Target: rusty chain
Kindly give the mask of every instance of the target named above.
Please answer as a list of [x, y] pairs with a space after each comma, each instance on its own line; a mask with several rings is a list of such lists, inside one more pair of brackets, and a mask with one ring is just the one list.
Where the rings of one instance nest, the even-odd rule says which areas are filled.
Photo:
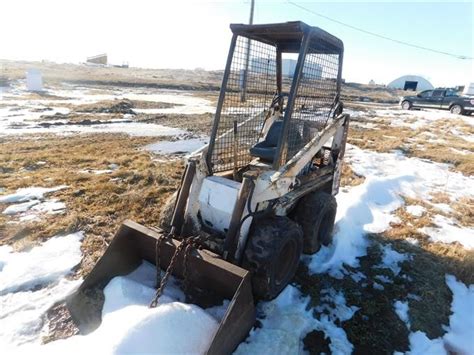
[[183, 269], [183, 283], [185, 296], [189, 293], [189, 289], [188, 270], [189, 269], [188, 264], [189, 256], [193, 248], [198, 249], [202, 248], [201, 242], [201, 238], [198, 236], [194, 237], [189, 239], [191, 239], [189, 243], [186, 247], [184, 252]]
[[187, 260], [191, 252], [192, 248], [199, 246], [199, 237], [190, 237], [182, 241], [180, 245], [176, 249], [167, 268], [163, 277], [161, 279], [160, 257], [158, 253], [161, 253], [161, 244], [163, 240], [168, 238], [171, 236], [167, 235], [162, 237], [158, 239], [155, 246], [155, 250], [157, 254], [155, 257], [157, 272], [157, 289], [155, 294], [149, 306], [151, 308], [155, 308], [158, 304], [159, 299], [163, 293], [165, 287], [174, 269], [180, 253], [184, 250], [183, 267], [183, 275], [185, 282], [185, 287], [187, 283], [187, 272], [188, 274]]
[[161, 262], [161, 257], [160, 259], [161, 251], [161, 247], [163, 240], [171, 238], [169, 234], [164, 234], [157, 239], [155, 246], [155, 255], [156, 275], [156, 286], [154, 287], [158, 288], [160, 286], [161, 282], [161, 266], [160, 268]]

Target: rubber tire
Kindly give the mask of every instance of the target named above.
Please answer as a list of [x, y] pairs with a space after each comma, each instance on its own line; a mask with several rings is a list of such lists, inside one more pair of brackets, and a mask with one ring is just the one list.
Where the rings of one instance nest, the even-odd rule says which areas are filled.
[[[463, 109], [461, 105], [454, 104], [456, 105], [452, 105], [450, 108], [450, 112], [453, 114], [457, 114], [462, 115], [464, 110]], [[455, 113], [454, 110], [455, 112], [454, 108], [456, 107], [459, 107], [460, 109], [459, 113]]]
[[178, 192], [176, 191], [166, 200], [165, 204], [160, 213], [159, 221], [158, 222], [158, 226], [162, 229], [167, 232], [170, 232], [171, 228], [171, 221], [174, 209], [176, 202]]
[[[401, 105], [402, 109], [406, 110], [410, 110], [412, 107], [412, 103], [410, 101], [406, 100], [402, 102]], [[408, 103], [409, 107], [408, 105], [408, 108], [405, 108], [404, 105], [406, 103]]]
[[306, 254], [313, 254], [321, 248], [321, 245], [329, 245], [332, 241], [332, 236], [337, 208], [337, 203], [335, 197], [328, 193], [322, 191], [318, 191], [309, 194], [302, 198], [299, 202], [294, 215], [294, 220], [302, 227], [304, 235], [303, 240], [303, 252]]
[[287, 217], [275, 216], [254, 221], [250, 231], [247, 247], [244, 253], [242, 266], [251, 272], [252, 276], [253, 295], [258, 299], [265, 300], [270, 300], [276, 297], [288, 284], [294, 277], [301, 256], [303, 243], [303, 233], [301, 227], [293, 221]]

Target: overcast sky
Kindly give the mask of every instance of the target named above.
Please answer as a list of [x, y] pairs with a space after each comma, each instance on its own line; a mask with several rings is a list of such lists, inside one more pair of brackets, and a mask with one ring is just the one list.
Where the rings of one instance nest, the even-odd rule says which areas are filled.
[[[103, 53], [108, 53], [110, 63], [119, 64], [129, 62], [131, 66], [155, 68], [223, 69], [231, 35], [229, 23], [246, 23], [249, 19], [250, 0], [212, 1], [170, 0], [166, 1], [138, 0], [0, 0], [0, 59], [47, 60], [76, 63], [83, 62], [87, 56]], [[436, 86], [461, 85], [474, 78], [474, 61], [460, 59], [408, 47], [371, 36], [337, 24], [298, 8], [283, 0], [264, 1], [256, 0], [254, 23], [265, 23], [301, 20], [324, 29], [342, 39], [345, 45], [343, 76], [346, 80], [366, 83], [370, 80], [385, 84], [399, 76], [407, 74], [423, 75]], [[451, 53], [473, 57], [474, 30], [473, 26], [474, 8], [471, 1], [459, 2], [339, 2], [299, 1], [295, 3], [343, 22], [396, 39]]]

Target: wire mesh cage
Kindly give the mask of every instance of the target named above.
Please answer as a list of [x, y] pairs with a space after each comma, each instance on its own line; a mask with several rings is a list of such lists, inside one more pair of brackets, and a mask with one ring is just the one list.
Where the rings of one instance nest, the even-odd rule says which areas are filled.
[[[278, 80], [281, 85], [280, 95], [288, 89], [288, 108], [284, 108], [284, 129], [281, 134], [274, 158], [276, 167], [287, 162], [322, 130], [334, 116], [335, 108], [339, 98], [340, 76], [343, 49], [342, 42], [328, 40], [327, 35], [317, 28], [313, 28], [307, 37], [294, 29], [283, 34], [263, 31], [257, 35], [235, 35], [235, 44], [231, 49], [231, 58], [226, 69], [227, 78], [224, 79], [224, 96], [220, 100], [212, 134], [212, 140], [207, 159], [211, 173], [240, 169], [248, 165], [253, 160], [249, 150], [260, 141], [264, 124], [269, 115], [274, 95], [278, 90]], [[294, 53], [305, 54], [303, 64], [297, 72], [288, 76], [277, 73], [277, 57], [283, 53]], [[308, 46], [301, 47], [304, 41], [308, 41]], [[298, 87], [291, 89], [298, 80], [299, 73]], [[306, 53], [301, 52], [302, 48], [306, 48]], [[282, 52], [277, 54], [277, 47]]]
[[339, 54], [332, 54], [320, 53], [322, 48], [315, 49], [310, 47], [306, 56], [301, 74], [300, 81], [295, 98], [295, 103], [290, 117], [289, 126], [287, 137], [287, 150], [281, 160], [284, 163], [288, 161], [321, 131], [332, 117], [337, 98], [338, 90]]
[[214, 173], [243, 167], [251, 162], [250, 148], [258, 142], [265, 118], [270, 107], [273, 96], [276, 91], [276, 47], [241, 36], [238, 36], [233, 54], [229, 76], [225, 90], [225, 96], [216, 133], [216, 138], [211, 157], [211, 168]]

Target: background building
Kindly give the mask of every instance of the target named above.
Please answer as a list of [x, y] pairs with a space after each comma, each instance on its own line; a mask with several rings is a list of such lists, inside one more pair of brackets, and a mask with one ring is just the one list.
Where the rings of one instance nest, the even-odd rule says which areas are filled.
[[424, 78], [420, 76], [412, 75], [405, 75], [394, 80], [387, 85], [387, 87], [395, 89], [405, 90], [420, 91], [434, 89], [434, 87], [429, 81]]
[[98, 55], [90, 57], [87, 58], [87, 63], [89, 63], [107, 65], [107, 54], [102, 54]]

